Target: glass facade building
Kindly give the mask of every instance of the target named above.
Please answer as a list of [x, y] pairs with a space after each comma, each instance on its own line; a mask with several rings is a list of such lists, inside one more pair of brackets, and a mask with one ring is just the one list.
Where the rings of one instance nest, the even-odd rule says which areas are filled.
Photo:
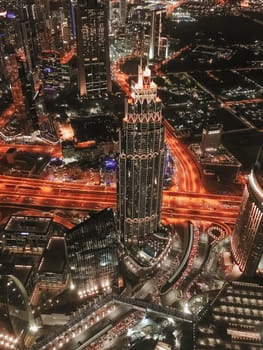
[[162, 105], [161, 101], [157, 95], [157, 86], [151, 79], [151, 73], [148, 67], [143, 70], [141, 64], [138, 69], [138, 82], [131, 86], [131, 94], [129, 98], [126, 102], [125, 113], [120, 134], [120, 148], [118, 178], [118, 231], [122, 242], [126, 244], [143, 244], [144, 238], [156, 232], [159, 228], [162, 200], [162, 193], [164, 173], [165, 141], [164, 128], [162, 122]]
[[71, 274], [73, 282], [76, 286], [80, 294], [89, 295], [100, 293], [111, 290], [115, 281], [117, 270], [117, 251], [115, 243], [115, 225], [113, 213], [111, 209], [106, 209], [96, 214], [89, 219], [67, 232], [66, 236], [66, 240], [68, 259]]

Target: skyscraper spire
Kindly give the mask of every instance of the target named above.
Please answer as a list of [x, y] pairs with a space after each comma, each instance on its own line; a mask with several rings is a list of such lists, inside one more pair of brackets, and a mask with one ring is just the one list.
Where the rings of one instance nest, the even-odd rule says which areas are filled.
[[142, 56], [140, 59], [140, 63], [138, 67], [138, 81], [137, 86], [141, 88], [143, 87], [143, 73], [142, 60]]

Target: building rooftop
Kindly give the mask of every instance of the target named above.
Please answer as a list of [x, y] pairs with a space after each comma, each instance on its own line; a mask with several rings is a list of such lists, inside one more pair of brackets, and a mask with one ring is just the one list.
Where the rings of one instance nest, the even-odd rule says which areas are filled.
[[63, 273], [63, 272], [66, 262], [65, 241], [63, 237], [52, 237], [49, 241], [45, 250], [39, 266], [38, 268], [38, 272], [41, 273], [49, 272], [52, 273]]
[[241, 163], [225, 148], [222, 144], [216, 149], [210, 152], [208, 152], [202, 153], [201, 149], [199, 144], [193, 144], [189, 146], [192, 152], [193, 152], [195, 156], [202, 164], [206, 164], [223, 165], [241, 166]]
[[41, 235], [46, 234], [48, 231], [50, 226], [53, 219], [49, 217], [36, 217], [20, 215], [12, 215], [5, 226], [4, 230], [10, 232], [19, 232], [22, 234], [26, 235], [30, 233], [33, 233]]
[[195, 349], [199, 350], [211, 349], [211, 347], [217, 348], [241, 350], [245, 348], [250, 350], [255, 349], [262, 349], [263, 343], [262, 333], [263, 317], [263, 306], [261, 298], [263, 290], [263, 285], [253, 282], [245, 281], [243, 282], [228, 282], [223, 287], [210, 302], [201, 313], [201, 320], [197, 322], [196, 335], [196, 345]]

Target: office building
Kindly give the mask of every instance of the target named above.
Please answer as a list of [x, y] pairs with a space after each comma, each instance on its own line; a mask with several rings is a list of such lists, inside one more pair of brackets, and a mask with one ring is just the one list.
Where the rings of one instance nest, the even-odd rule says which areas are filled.
[[234, 259], [238, 265], [243, 274], [250, 276], [254, 275], [260, 267], [260, 263], [263, 255], [263, 152], [261, 148], [255, 164], [248, 178], [247, 184], [244, 191], [241, 207], [231, 239], [231, 247]]
[[76, 0], [73, 2], [74, 8], [72, 21], [73, 29], [73, 33], [76, 33], [77, 58], [78, 62], [78, 75], [79, 97], [82, 99], [100, 98], [111, 91], [110, 61], [109, 60], [109, 30], [108, 26], [109, 18], [109, 2], [106, 0]]
[[[194, 343], [192, 349], [197, 350], [219, 349], [238, 350], [258, 350], [262, 349], [263, 343], [262, 331], [263, 321], [263, 308], [262, 299], [263, 287], [259, 283], [241, 282], [230, 282], [225, 284], [220, 291], [216, 293], [210, 302], [198, 316], [198, 320], [194, 326]], [[185, 339], [190, 339], [189, 334], [186, 334]], [[184, 348], [184, 342], [181, 347]]]
[[221, 143], [221, 139], [223, 128], [224, 127], [220, 124], [217, 124], [213, 125], [207, 125], [207, 126], [203, 128], [201, 144], [201, 149], [203, 155], [207, 152], [216, 151], [220, 145]]
[[161, 101], [157, 95], [157, 86], [151, 79], [151, 71], [147, 66], [144, 71], [141, 64], [138, 69], [138, 81], [131, 86], [131, 93], [129, 98], [126, 102], [125, 113], [120, 134], [120, 142], [118, 180], [118, 230], [121, 241], [127, 244], [134, 244], [139, 245], [143, 244], [145, 238], [156, 232], [160, 224], [160, 217], [161, 213], [165, 150], [164, 129], [162, 122], [162, 114]]
[[69, 266], [73, 283], [76, 287], [80, 296], [88, 296], [111, 291], [114, 286], [117, 274], [117, 251], [115, 243], [115, 226], [113, 213], [111, 209], [105, 209], [67, 232], [66, 237], [66, 242]]
[[25, 289], [30, 298], [35, 287], [36, 274], [35, 261], [38, 260], [38, 256], [34, 254], [35, 255], [26, 254], [22, 254], [18, 251], [16, 252], [6, 249], [0, 251], [0, 275], [11, 275], [18, 279]]
[[150, 29], [149, 58], [151, 60], [157, 57], [165, 57], [166, 55], [167, 38], [164, 38], [161, 36], [162, 32], [162, 25], [163, 17], [165, 16], [165, 12], [166, 10], [165, 6], [159, 4], [157, 5], [153, 5], [151, 8], [151, 25]]

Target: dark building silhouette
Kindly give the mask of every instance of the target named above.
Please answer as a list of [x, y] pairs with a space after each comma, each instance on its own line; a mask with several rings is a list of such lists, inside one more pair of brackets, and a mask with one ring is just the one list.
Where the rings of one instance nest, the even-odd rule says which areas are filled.
[[221, 143], [221, 139], [223, 128], [224, 127], [220, 124], [217, 124], [213, 125], [208, 125], [204, 128], [202, 133], [201, 148], [202, 153], [206, 153], [208, 150], [208, 152], [215, 151], [217, 150]]
[[66, 237], [66, 241], [69, 265], [73, 283], [77, 287], [79, 294], [84, 296], [96, 294], [111, 290], [115, 282], [117, 267], [117, 251], [115, 243], [115, 225], [113, 213], [111, 209], [105, 209], [67, 232]]
[[49, 290], [51, 288], [60, 290], [59, 289], [63, 288], [66, 283], [67, 275], [66, 261], [65, 250], [65, 241], [63, 237], [58, 237], [54, 236], [49, 239], [47, 246], [46, 246], [39, 264], [37, 274], [38, 278], [38, 282], [44, 286], [49, 286]]

